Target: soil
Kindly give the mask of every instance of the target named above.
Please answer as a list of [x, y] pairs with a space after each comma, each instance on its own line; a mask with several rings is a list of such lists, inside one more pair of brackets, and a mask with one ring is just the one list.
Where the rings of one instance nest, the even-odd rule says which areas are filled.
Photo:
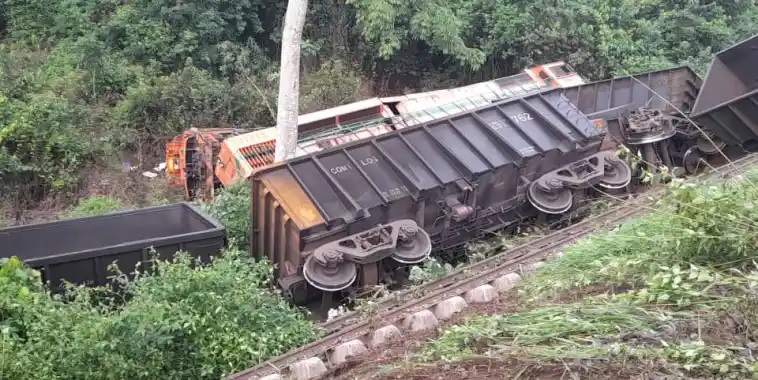
[[643, 380], [664, 379], [666, 375], [662, 369], [653, 370], [629, 366], [624, 367], [608, 365], [608, 363], [596, 363], [590, 366], [583, 364], [579, 365], [567, 363], [563, 364], [552, 364], [528, 363], [513, 359], [498, 361], [487, 359], [473, 359], [465, 362], [453, 364], [434, 364], [423, 367], [417, 366], [405, 368], [401, 367], [397, 373], [367, 377], [363, 377], [359, 379], [394, 380], [404, 379], [415, 380], [429, 380], [468, 379], [487, 380], [520, 379], [543, 380], [582, 379], [599, 380]]

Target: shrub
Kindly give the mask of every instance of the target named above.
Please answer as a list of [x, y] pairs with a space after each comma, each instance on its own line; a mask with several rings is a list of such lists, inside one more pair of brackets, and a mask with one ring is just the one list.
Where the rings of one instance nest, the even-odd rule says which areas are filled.
[[225, 80], [213, 79], [208, 72], [188, 64], [184, 69], [178, 72], [149, 81], [144, 81], [128, 90], [125, 99], [114, 111], [115, 123], [114, 129], [124, 131], [114, 142], [124, 145], [132, 145], [146, 152], [151, 148], [163, 149], [156, 142], [165, 141], [190, 128], [210, 128], [224, 126], [233, 126], [239, 128], [251, 128], [264, 119], [267, 127], [272, 123], [269, 111], [264, 105], [259, 94], [239, 86], [234, 86]]
[[203, 206], [204, 210], [214, 217], [226, 227], [227, 235], [230, 240], [236, 245], [243, 248], [248, 247], [250, 235], [249, 234], [251, 226], [250, 214], [251, 200], [250, 188], [246, 181], [240, 181], [230, 186], [225, 188], [217, 195], [212, 203]]
[[93, 138], [89, 116], [83, 109], [49, 93], [33, 96], [26, 102], [14, 102], [0, 95], [0, 174], [7, 179], [4, 184], [39, 185], [36, 189], [42, 192], [52, 189], [65, 190], [80, 182], [79, 170], [92, 161], [101, 150], [97, 139]]
[[312, 112], [323, 109], [337, 106], [360, 100], [364, 95], [368, 96], [365, 83], [357, 70], [344, 62], [339, 60], [330, 60], [321, 65], [319, 69], [303, 78], [301, 107], [301, 111], [306, 112]]
[[69, 212], [69, 217], [75, 218], [82, 217], [94, 216], [117, 211], [123, 210], [127, 207], [122, 201], [116, 198], [105, 196], [94, 196], [83, 200]]
[[294, 309], [270, 290], [271, 266], [265, 262], [255, 262], [243, 251], [231, 248], [209, 266], [195, 266], [187, 254], [179, 254], [173, 262], [159, 261], [154, 269], [134, 280], [123, 280], [129, 300], [119, 311], [97, 305], [92, 296], [97, 289], [77, 288], [72, 290], [73, 300], [63, 303], [29, 281], [15, 260], [5, 264], [0, 272], [0, 330], [2, 334], [0, 345], [0, 371], [5, 379], [25, 379], [33, 368], [35, 378], [54, 379], [215, 379], [243, 369], [312, 340], [318, 332], [299, 310]]
[[670, 249], [682, 262], [704, 265], [746, 263], [754, 257], [758, 241], [757, 235], [758, 229], [758, 218], [754, 211], [758, 202], [758, 188], [755, 184], [755, 175], [750, 175], [738, 184], [723, 184], [704, 186], [696, 186], [692, 184], [682, 184], [673, 188], [669, 197], [670, 213], [676, 215], [670, 228], [671, 230], [680, 232], [681, 236]]

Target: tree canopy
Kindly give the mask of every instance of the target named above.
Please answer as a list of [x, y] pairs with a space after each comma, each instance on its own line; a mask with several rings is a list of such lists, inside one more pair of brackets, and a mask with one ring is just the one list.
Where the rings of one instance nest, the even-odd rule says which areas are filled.
[[[19, 187], [34, 186], [25, 199], [12, 199], [18, 207], [27, 208], [51, 196], [63, 194], [69, 199], [76, 199], [85, 170], [105, 165], [104, 159], [125, 151], [138, 152], [141, 161], [159, 157], [166, 140], [188, 128], [226, 126], [256, 128], [273, 126], [283, 18], [287, 3], [268, 0], [167, 1], [163, 0], [1, 0], [0, 5], [0, 172], [4, 193], [20, 194]], [[513, 0], [505, 1], [463, 0], [316, 0], [309, 2], [302, 49], [301, 112], [312, 111], [369, 96], [448, 87], [513, 74], [530, 65], [564, 59], [591, 79], [687, 63], [702, 71], [711, 54], [752, 33], [758, 24], [758, 7], [753, 0]]]
[[[147, 190], [129, 187], [117, 176], [127, 155], [146, 167], [162, 160], [164, 142], [187, 129], [232, 126], [251, 129], [273, 126], [282, 30], [286, 2], [269, 0], [0, 0], [0, 224], [12, 210], [16, 218], [29, 209], [72, 205], [89, 196], [69, 215], [74, 216], [126, 207], [131, 199], [113, 200], [111, 194], [147, 197]], [[711, 54], [755, 32], [758, 22], [758, 7], [753, 0], [415, 0], [309, 0], [301, 52], [300, 112], [314, 111], [371, 96], [451, 87], [513, 74], [531, 65], [564, 59], [590, 80], [687, 63], [702, 73]], [[97, 290], [78, 289], [67, 303], [51, 296], [16, 259], [0, 264], [0, 336], [3, 346], [0, 370], [4, 379], [41, 378], [119, 378], [156, 379], [217, 378], [314, 339], [315, 327], [271, 292], [269, 264], [248, 260], [245, 252], [231, 247], [214, 265], [197, 269], [185, 255], [173, 264], [161, 263], [157, 270], [125, 284], [130, 300], [117, 310], [97, 301]], [[244, 244], [249, 230], [248, 187], [234, 187], [223, 192], [208, 210], [221, 219], [236, 242]]]

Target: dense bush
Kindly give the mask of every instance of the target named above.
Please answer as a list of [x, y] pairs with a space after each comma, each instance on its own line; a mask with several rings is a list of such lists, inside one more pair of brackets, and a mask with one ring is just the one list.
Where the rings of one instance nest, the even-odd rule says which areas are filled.
[[33, 272], [22, 268], [17, 260], [7, 261], [0, 270], [0, 329], [2, 336], [0, 355], [0, 371], [3, 379], [27, 379], [31, 370], [36, 378], [57, 379], [217, 379], [223, 375], [238, 371], [314, 339], [317, 333], [313, 325], [299, 312], [269, 290], [272, 266], [264, 262], [253, 262], [245, 251], [229, 249], [209, 267], [195, 267], [187, 254], [179, 254], [174, 263], [160, 262], [155, 270], [125, 284], [130, 300], [117, 311], [100, 305], [95, 301], [92, 289], [73, 289], [74, 299], [65, 303], [49, 296], [33, 277]]
[[224, 225], [229, 239], [233, 244], [242, 248], [247, 248], [249, 243], [251, 224], [251, 216], [250, 212], [251, 202], [251, 190], [247, 181], [240, 181], [228, 187], [217, 193], [212, 203], [203, 205], [204, 210]]
[[691, 263], [701, 265], [722, 265], [727, 264], [737, 266], [748, 262], [755, 257], [755, 252], [758, 245], [758, 216], [754, 211], [758, 204], [758, 189], [755, 172], [743, 178], [739, 186], [722, 184], [706, 186], [697, 186], [690, 184], [683, 184], [673, 189], [667, 199], [671, 214], [676, 215], [671, 222], [669, 228], [680, 233], [686, 238], [676, 239], [673, 243], [664, 245], [666, 249], [674, 254], [683, 263]]
[[[8, 100], [16, 124], [24, 115], [28, 124], [12, 138], [1, 141], [3, 182], [11, 189], [39, 183], [39, 194], [67, 189], [81, 178], [79, 164], [117, 149], [135, 152], [141, 164], [150, 165], [161, 159], [163, 143], [186, 128], [228, 126], [251, 128], [272, 126], [275, 112], [277, 59], [280, 53], [281, 22], [287, 3], [267, 0], [170, 2], [163, 0], [118, 1], [114, 0], [1, 0], [0, 5], [0, 95]], [[438, 88], [512, 74], [531, 64], [564, 59], [592, 79], [690, 61], [701, 70], [712, 53], [753, 32], [758, 24], [758, 6], [748, 1], [685, 2], [668, 0], [639, 1], [633, 0], [550, 0], [498, 2], [476, 0], [397, 2], [382, 0], [353, 0], [346, 2], [311, 1], [303, 41], [301, 111], [312, 111], [376, 94]], [[12, 154], [17, 140], [28, 148], [29, 140], [39, 145], [38, 154]], [[10, 124], [0, 118], [0, 135], [9, 135]], [[96, 137], [97, 152], [90, 145], [80, 135]], [[32, 206], [42, 196], [16, 203]], [[71, 146], [70, 141], [82, 141], [81, 146]], [[36, 115], [42, 107], [49, 110]]]
[[674, 181], [667, 186], [665, 195], [658, 198], [656, 205], [646, 207], [648, 215], [625, 223], [613, 232], [593, 235], [580, 241], [564, 250], [565, 256], [559, 261], [548, 263], [549, 269], [529, 280], [530, 288], [536, 293], [552, 294], [574, 288], [594, 285], [598, 282], [622, 281], [632, 283], [644, 281], [644, 277], [661, 273], [661, 265], [687, 267], [691, 265], [722, 268], [726, 266], [743, 269], [753, 261], [758, 244], [758, 218], [753, 211], [758, 203], [757, 175], [753, 172], [736, 184], [721, 180], [699, 183]]
[[143, 82], [129, 90], [123, 101], [115, 111], [118, 126], [131, 133], [127, 141], [140, 140], [166, 140], [192, 127], [207, 128], [231, 125], [242, 128], [255, 126], [252, 122], [263, 119], [256, 114], [265, 107], [255, 107], [260, 101], [260, 97], [222, 80], [213, 79], [207, 71], [191, 66], [187, 66], [179, 72], [157, 78], [149, 82]]
[[38, 185], [37, 190], [43, 192], [51, 189], [64, 190], [77, 183], [79, 179], [79, 170], [94, 159], [102, 150], [100, 143], [93, 133], [89, 115], [84, 108], [48, 93], [31, 96], [27, 102], [13, 102], [0, 93], [0, 174], [9, 179], [4, 185], [11, 182], [34, 183]]
[[319, 110], [337, 106], [360, 100], [357, 95], [366, 95], [366, 84], [355, 68], [351, 67], [347, 63], [338, 60], [325, 62], [320, 68], [304, 78], [301, 89], [303, 96], [301, 103], [301, 112], [314, 112]]
[[107, 213], [125, 210], [127, 206], [119, 199], [106, 196], [93, 196], [80, 201], [77, 206], [72, 209], [68, 214], [68, 215], [73, 218], [95, 216]]

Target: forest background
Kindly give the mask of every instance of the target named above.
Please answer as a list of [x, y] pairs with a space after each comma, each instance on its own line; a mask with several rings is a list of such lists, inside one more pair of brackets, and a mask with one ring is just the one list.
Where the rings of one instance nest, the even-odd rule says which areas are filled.
[[[139, 173], [162, 161], [164, 143], [188, 128], [235, 127], [253, 129], [273, 126], [277, 98], [281, 29], [287, 2], [263, 0], [0, 0], [0, 225], [79, 216], [181, 200], [161, 179], [147, 180]], [[564, 59], [590, 80], [689, 63], [702, 75], [712, 54], [758, 31], [758, 7], [753, 0], [708, 1], [686, 0], [310, 0], [301, 58], [301, 112], [313, 111], [377, 95], [389, 95], [451, 87], [514, 74], [531, 65]], [[266, 261], [252, 261], [246, 246], [250, 220], [248, 187], [239, 184], [221, 193], [207, 209], [223, 223], [233, 244], [213, 265], [197, 268], [186, 254], [132, 280], [122, 279], [127, 302], [116, 306], [101, 302], [102, 289], [76, 288], [64, 302], [41, 285], [36, 272], [25, 269], [17, 259], [0, 261], [0, 374], [6, 379], [44, 378], [49, 379], [214, 379], [248, 367], [316, 339], [320, 333], [312, 321], [284, 301], [271, 284], [272, 267]], [[717, 230], [718, 240], [685, 236], [669, 245], [719, 247], [712, 257], [734, 259], [721, 251], [754, 252], [742, 241], [725, 243], [734, 233]], [[755, 198], [738, 192], [715, 210], [733, 219], [735, 210], [752, 213], [743, 203]], [[626, 251], [662, 257], [658, 243], [653, 250], [622, 248]], [[711, 217], [686, 214], [711, 229]], [[719, 228], [739, 228], [740, 223], [716, 223]], [[606, 254], [615, 250], [591, 248], [590, 252]], [[756, 235], [740, 230], [735, 235], [749, 238]], [[691, 232], [707, 228], [691, 224]]]
[[[9, 224], [38, 219], [97, 195], [115, 203], [138, 207], [177, 199], [163, 184], [148, 183], [135, 171], [124, 170], [124, 165], [148, 168], [162, 160], [164, 142], [187, 129], [231, 126], [254, 129], [274, 126], [281, 27], [287, 2], [264, 0], [131, 0], [0, 0], [0, 221]], [[373, 96], [452, 87], [517, 73], [527, 66], [564, 59], [590, 80], [688, 63], [703, 74], [711, 54], [755, 32], [758, 21], [758, 7], [753, 0], [498, 0], [311, 0], [309, 6], [302, 48], [301, 112], [309, 112]]]

